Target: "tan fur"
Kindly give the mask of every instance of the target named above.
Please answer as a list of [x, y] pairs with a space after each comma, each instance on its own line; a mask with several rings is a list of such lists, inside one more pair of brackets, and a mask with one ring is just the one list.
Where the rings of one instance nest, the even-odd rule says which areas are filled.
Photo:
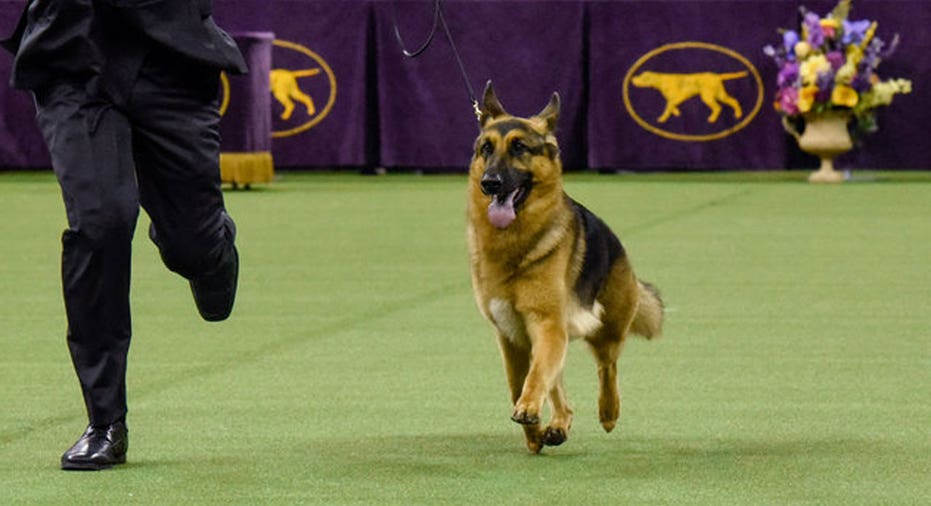
[[[474, 296], [480, 311], [495, 327], [514, 406], [512, 419], [523, 425], [528, 449], [537, 454], [544, 445], [557, 446], [567, 438], [574, 414], [566, 398], [562, 377], [568, 343], [573, 337], [586, 339], [596, 359], [600, 381], [599, 416], [605, 431], [614, 428], [621, 409], [615, 365], [628, 330], [652, 337], [660, 334], [662, 325], [662, 303], [655, 290], [637, 280], [625, 255], [613, 264], [605, 288], [597, 294], [594, 308], [582, 308], [573, 289], [581, 271], [586, 246], [585, 238], [563, 191], [561, 162], [553, 133], [558, 113], [558, 96], [539, 114], [529, 118], [516, 118], [504, 112], [490, 86], [486, 89], [481, 131], [469, 171], [467, 234]], [[482, 193], [480, 184], [487, 165], [480, 152], [483, 142], [492, 141], [498, 157], [515, 138], [531, 146], [552, 145], [542, 153], [509, 158], [509, 165], [532, 173], [533, 187], [512, 224], [502, 230], [491, 225], [486, 214], [491, 198]], [[541, 412], [546, 399], [552, 404], [552, 418], [545, 427], [541, 425]], [[503, 137], [495, 127], [506, 121], [520, 121], [521, 127], [508, 131]]]

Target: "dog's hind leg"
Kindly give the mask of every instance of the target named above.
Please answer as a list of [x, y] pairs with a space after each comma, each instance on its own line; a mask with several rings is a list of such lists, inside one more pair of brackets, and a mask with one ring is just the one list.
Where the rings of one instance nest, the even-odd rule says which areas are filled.
[[542, 439], [545, 446], [557, 446], [563, 443], [568, 438], [568, 434], [572, 423], [573, 411], [570, 406], [566, 397], [562, 373], [561, 372], [554, 384], [549, 396], [552, 406], [553, 412], [549, 425], [544, 429]]
[[[512, 406], [520, 397], [530, 365], [530, 351], [517, 346], [507, 337], [499, 333], [497, 338], [510, 390]], [[527, 447], [533, 453], [539, 453], [543, 446], [542, 434], [539, 423], [523, 425]]]
[[596, 362], [600, 387], [599, 394], [599, 418], [602, 426], [606, 432], [611, 432], [615, 427], [620, 414], [621, 406], [620, 390], [617, 374], [617, 362], [636, 313], [638, 304], [638, 284], [627, 262], [618, 262], [613, 268], [606, 288], [598, 298], [605, 308], [604, 324], [598, 332], [586, 339], [594, 356]]
[[615, 329], [602, 329], [597, 338], [588, 341], [596, 361], [600, 388], [598, 401], [599, 407], [599, 421], [606, 432], [611, 432], [615, 426], [619, 417], [621, 404], [619, 384], [617, 377], [617, 361], [623, 345], [623, 339], [616, 335]]

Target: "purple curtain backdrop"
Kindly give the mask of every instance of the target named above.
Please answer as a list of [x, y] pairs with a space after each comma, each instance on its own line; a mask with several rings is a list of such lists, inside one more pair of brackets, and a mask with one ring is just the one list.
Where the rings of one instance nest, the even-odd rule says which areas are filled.
[[[45, 168], [50, 166], [50, 160], [45, 143], [36, 123], [34, 103], [30, 93], [8, 87], [12, 57], [4, 50], [0, 49], [0, 168]], [[0, 38], [6, 38], [14, 29], [20, 14], [25, 4], [25, 0], [0, 0]]]
[[[775, 169], [816, 165], [814, 158], [800, 152], [792, 138], [785, 134], [772, 107], [776, 67], [761, 51], [764, 45], [778, 42], [777, 28], [796, 27], [799, 5], [824, 15], [837, 3], [833, 0], [631, 0], [603, 1], [525, 0], [444, 0], [443, 9], [477, 96], [490, 78], [507, 110], [527, 116], [541, 110], [553, 91], [559, 91], [563, 104], [558, 133], [566, 167], [618, 170], [689, 169]], [[279, 79], [278, 94], [270, 97], [273, 153], [277, 167], [405, 167], [465, 170], [477, 128], [459, 71], [442, 30], [424, 55], [414, 60], [402, 56], [391, 30], [394, 5], [408, 47], [420, 45], [432, 21], [432, 0], [214, 0], [216, 21], [229, 31], [272, 31], [277, 35], [272, 52], [272, 74]], [[879, 67], [883, 77], [904, 77], [914, 81], [914, 93], [896, 98], [892, 106], [878, 111], [879, 132], [866, 138], [861, 146], [838, 159], [838, 167], [931, 169], [931, 142], [921, 127], [931, 122], [931, 58], [931, 3], [927, 0], [855, 0], [852, 18], [878, 20], [880, 37], [888, 41], [897, 32], [902, 36], [899, 50]], [[45, 167], [49, 161], [35, 122], [30, 94], [8, 89], [10, 56], [0, 53], [0, 167]], [[659, 121], [667, 100], [659, 90], [633, 78], [645, 72], [734, 74], [748, 70], [746, 76], [724, 80], [724, 89], [743, 109], [741, 119], [726, 103], [716, 120], [709, 122], [710, 107], [695, 97], [678, 105], [679, 115]], [[24, 0], [0, 0], [0, 37], [11, 31]], [[762, 81], [762, 103], [753, 115], [760, 93], [752, 68]], [[706, 46], [673, 49], [683, 42], [700, 42]], [[711, 140], [693, 140], [695, 136], [720, 136]]]
[[[368, 59], [373, 55], [370, 39], [372, 24], [369, 2], [349, 0], [270, 1], [266, 0], [214, 0], [214, 15], [219, 25], [230, 31], [265, 30], [274, 32], [277, 40], [273, 50], [272, 71], [291, 83], [290, 94], [272, 100], [273, 155], [277, 167], [302, 166], [318, 167], [361, 166], [375, 164], [374, 142], [377, 132], [369, 126], [376, 112], [371, 107], [374, 103], [369, 96], [368, 84], [373, 78], [369, 73]], [[288, 116], [288, 105], [293, 107]]]
[[[508, 112], [526, 117], [544, 109], [554, 91], [559, 91], [562, 105], [558, 132], [564, 163], [567, 167], [580, 168], [585, 166], [584, 120], [583, 115], [585, 98], [584, 3], [576, 1], [525, 1], [504, 2], [448, 1], [444, 3], [444, 14], [469, 75], [476, 97], [480, 101], [487, 80], [492, 80], [498, 97]], [[430, 48], [420, 57], [412, 59], [403, 56], [393, 33], [392, 8], [396, 4], [398, 21], [408, 49], [412, 50], [421, 44], [432, 23], [432, 2], [399, 0], [374, 2], [378, 53], [378, 90], [381, 142], [380, 161], [385, 166], [429, 167], [466, 167], [479, 128], [460, 71], [444, 33], [439, 30]]]
[[220, 124], [221, 152], [268, 152], [272, 151], [271, 126], [271, 96], [269, 92], [269, 82], [274, 34], [270, 32], [233, 32], [233, 37], [240, 49], [250, 69], [249, 74], [225, 76], [230, 88], [222, 93], [226, 107], [222, 108], [223, 116]]
[[[772, 111], [770, 96], [764, 96], [760, 104], [760, 88], [748, 66], [725, 51], [731, 50], [745, 57], [759, 72], [769, 76], [774, 73], [761, 48], [770, 33], [776, 34], [767, 22], [753, 27], [752, 19], [770, 20], [779, 12], [792, 11], [787, 2], [719, 2], [668, 1], [664, 2], [599, 2], [590, 6], [590, 73], [591, 105], [588, 116], [589, 166], [594, 168], [665, 169], [740, 167], [780, 168], [784, 166], [785, 140], [781, 125], [757, 117], [743, 128], [737, 129], [758, 105], [762, 116]], [[626, 88], [629, 104], [624, 103], [625, 79], [631, 71], [634, 78], [648, 72], [675, 74], [710, 72], [718, 74], [746, 72], [744, 77], [723, 82], [727, 93], [740, 104], [741, 117], [736, 119], [734, 109], [724, 104], [719, 117], [709, 124], [710, 109], [695, 96], [677, 106], [681, 114], [659, 122], [668, 100], [657, 89], [647, 86], [639, 87], [628, 81]], [[644, 57], [639, 68], [634, 65]]]

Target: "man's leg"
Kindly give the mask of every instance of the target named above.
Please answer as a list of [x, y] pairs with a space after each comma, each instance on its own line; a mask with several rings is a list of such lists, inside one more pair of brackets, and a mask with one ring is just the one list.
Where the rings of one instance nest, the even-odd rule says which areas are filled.
[[126, 374], [126, 364], [131, 332], [129, 297], [131, 242], [138, 215], [138, 194], [132, 161], [128, 155], [131, 139], [127, 120], [117, 111], [86, 94], [82, 85], [60, 84], [36, 93], [39, 124], [48, 145], [54, 169], [61, 188], [69, 225], [63, 236], [62, 272], [63, 290], [68, 323], [67, 339], [72, 359], [82, 390], [90, 424], [88, 432], [63, 458], [62, 467], [98, 469], [125, 460]]
[[133, 151], [136, 160], [141, 202], [152, 221], [150, 236], [157, 246], [167, 267], [191, 281], [196, 303], [202, 317], [211, 321], [224, 320], [231, 312], [235, 296], [239, 262], [235, 245], [235, 224], [225, 210], [219, 176], [219, 146], [217, 98], [219, 71], [196, 64], [187, 65], [177, 57], [153, 52], [142, 68], [128, 108], [134, 130]]

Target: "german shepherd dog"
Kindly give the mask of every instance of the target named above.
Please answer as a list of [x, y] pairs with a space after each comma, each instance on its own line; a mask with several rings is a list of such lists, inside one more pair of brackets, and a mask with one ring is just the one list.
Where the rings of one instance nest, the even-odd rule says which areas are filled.
[[[608, 433], [615, 427], [621, 409], [616, 364], [628, 331], [651, 339], [661, 333], [664, 307], [656, 288], [636, 278], [622, 244], [603, 221], [564, 193], [558, 144], [554, 134], [559, 112], [559, 96], [555, 93], [541, 113], [525, 119], [507, 114], [489, 82], [484, 93], [479, 132], [469, 172], [467, 231], [473, 290], [479, 310], [494, 326], [514, 406], [512, 420], [523, 426], [529, 451], [538, 454], [544, 446], [558, 446], [567, 439], [573, 414], [566, 397], [562, 376], [569, 340], [584, 337], [595, 357], [600, 382], [599, 409], [600, 423]], [[552, 406], [549, 425], [541, 427], [542, 407], [548, 398]]]

